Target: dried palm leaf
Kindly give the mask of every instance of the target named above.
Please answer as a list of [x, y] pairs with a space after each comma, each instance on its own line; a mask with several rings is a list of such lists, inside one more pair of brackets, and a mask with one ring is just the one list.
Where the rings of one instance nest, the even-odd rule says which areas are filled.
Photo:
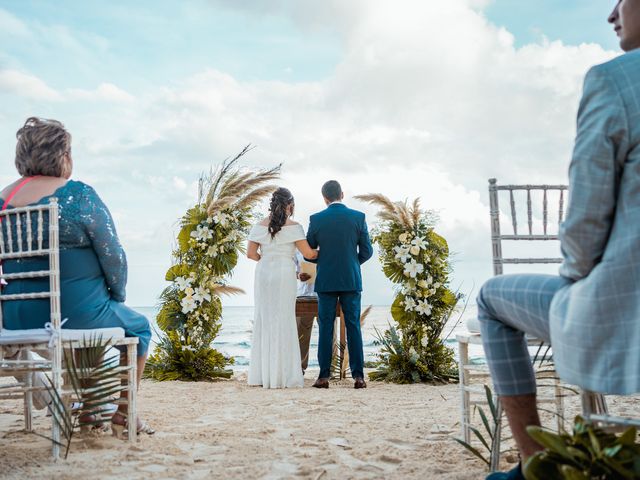
[[401, 224], [408, 230], [413, 230], [414, 226], [411, 213], [410, 213], [406, 203], [400, 202], [395, 203], [397, 211], [397, 214]]
[[214, 294], [219, 295], [217, 296], [224, 295], [228, 295], [228, 296], [245, 294], [245, 291], [241, 288], [228, 285], [215, 285], [212, 289]]
[[365, 309], [361, 314], [360, 319], [360, 323], [362, 327], [365, 323], [366, 319], [369, 315], [372, 309], [372, 305], [367, 306]]
[[214, 171], [212, 171], [210, 176], [211, 180], [211, 185], [207, 194], [206, 203], [208, 204], [219, 194], [219, 190], [232, 172], [235, 165], [241, 157], [254, 148], [249, 143], [244, 149], [231, 160], [227, 159], [223, 162], [221, 166]]
[[239, 200], [234, 206], [235, 209], [240, 210], [254, 206], [256, 204], [266, 197], [273, 193], [278, 187], [274, 185], [266, 185], [255, 189]]
[[384, 220], [401, 223], [401, 218], [399, 217], [399, 213], [397, 209], [397, 204], [393, 202], [387, 197], [381, 194], [364, 194], [355, 196], [354, 198], [377, 206], [381, 209], [377, 215]]
[[237, 172], [227, 173], [231, 179], [229, 183], [225, 180], [221, 185], [218, 181], [218, 190], [217, 194], [210, 191], [208, 196], [207, 211], [210, 214], [229, 208], [238, 209], [253, 205], [272, 192], [277, 187], [269, 185], [265, 187], [266, 182], [267, 183], [280, 177], [281, 164], [276, 167], [255, 173], [242, 174]]
[[249, 171], [244, 173], [238, 172], [233, 173], [224, 183], [219, 190], [218, 197], [229, 196], [237, 196], [242, 194], [246, 188], [245, 183], [250, 181], [255, 177], [256, 173]]
[[389, 212], [396, 212], [396, 205], [387, 197], [381, 194], [362, 194], [354, 197], [354, 198], [379, 206], [383, 209]]
[[216, 199], [210, 203], [207, 207], [207, 212], [210, 216], [214, 214], [229, 208], [231, 206], [238, 200], [238, 196], [226, 196], [221, 198]]
[[423, 212], [422, 211], [420, 207], [420, 199], [418, 196], [415, 200], [414, 198], [413, 204], [411, 208], [412, 219], [414, 225], [418, 225]]

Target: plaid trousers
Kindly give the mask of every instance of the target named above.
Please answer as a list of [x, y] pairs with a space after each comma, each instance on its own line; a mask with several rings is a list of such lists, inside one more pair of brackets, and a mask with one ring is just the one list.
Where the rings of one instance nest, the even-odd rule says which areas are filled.
[[550, 343], [549, 311], [551, 302], [556, 292], [572, 281], [560, 276], [538, 274], [512, 274], [493, 277], [483, 285], [477, 297], [478, 315], [485, 354], [494, 385], [494, 391], [499, 395], [517, 395], [532, 394], [536, 392], [536, 382], [530, 354], [526, 343], [525, 334], [529, 334]]

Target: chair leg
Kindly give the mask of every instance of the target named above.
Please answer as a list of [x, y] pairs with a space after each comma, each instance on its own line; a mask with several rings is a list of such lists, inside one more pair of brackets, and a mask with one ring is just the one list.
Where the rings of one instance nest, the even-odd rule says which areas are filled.
[[466, 443], [470, 443], [471, 439], [470, 422], [470, 394], [468, 390], [469, 384], [465, 369], [469, 362], [468, 351], [468, 342], [459, 342], [459, 380], [461, 396], [461, 425], [463, 438]]
[[601, 394], [585, 390], [581, 392], [582, 413], [584, 418], [588, 421], [592, 414], [607, 414], [608, 410], [605, 397]]
[[128, 416], [127, 420], [128, 426], [128, 440], [133, 443], [137, 437], [137, 378], [137, 345], [127, 345], [128, 380], [127, 384], [128, 402]]
[[561, 382], [558, 376], [555, 376], [555, 399], [556, 409], [557, 429], [558, 433], [564, 432], [564, 397]]
[[25, 375], [25, 385], [27, 389], [24, 396], [24, 407], [25, 429], [28, 433], [33, 431], [33, 393], [31, 389], [34, 384], [33, 377], [34, 379], [34, 372], [27, 372]]

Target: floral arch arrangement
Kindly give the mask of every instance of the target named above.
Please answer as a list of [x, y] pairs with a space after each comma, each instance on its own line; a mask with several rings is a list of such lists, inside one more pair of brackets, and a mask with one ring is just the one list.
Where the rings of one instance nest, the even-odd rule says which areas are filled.
[[379, 248], [379, 257], [385, 274], [397, 287], [397, 293], [390, 310], [397, 326], [391, 326], [383, 333], [378, 332], [378, 341], [382, 347], [377, 364], [377, 370], [369, 374], [370, 379], [391, 381], [396, 383], [447, 382], [458, 377], [453, 350], [446, 346], [442, 333], [461, 296], [449, 289], [450, 262], [447, 241], [434, 231], [435, 217], [432, 212], [421, 210], [418, 198], [410, 204], [403, 202], [394, 202], [380, 194], [368, 194], [355, 197], [379, 207], [378, 217], [381, 222], [373, 229], [372, 240]]
[[145, 376], [159, 380], [210, 380], [222, 377], [229, 378], [233, 372], [225, 367], [233, 363], [233, 359], [226, 357], [211, 346], [221, 327], [222, 304], [220, 296], [224, 294], [238, 294], [244, 291], [228, 284], [239, 255], [244, 253], [245, 239], [252, 222], [256, 205], [275, 190], [275, 186], [269, 183], [279, 178], [280, 166], [267, 170], [244, 170], [237, 167], [238, 160], [252, 148], [248, 146], [234, 158], [225, 162], [216, 170], [200, 178], [197, 203], [184, 214], [180, 221], [180, 228], [173, 256], [173, 266], [166, 272], [166, 280], [172, 283], [161, 293], [157, 323], [162, 332], [161, 339], [147, 363]]

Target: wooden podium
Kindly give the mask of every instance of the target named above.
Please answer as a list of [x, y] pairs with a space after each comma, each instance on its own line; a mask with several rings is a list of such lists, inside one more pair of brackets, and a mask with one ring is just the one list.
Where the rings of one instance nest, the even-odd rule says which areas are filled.
[[[338, 301], [336, 312], [336, 321], [339, 322], [339, 345], [338, 349], [339, 369], [339, 375], [341, 380], [346, 378], [346, 370], [348, 362], [348, 354], [346, 340], [346, 332], [344, 316]], [[296, 301], [296, 316], [314, 316], [317, 320], [318, 314], [318, 302], [317, 297], [298, 297]], [[335, 337], [335, 329], [334, 331], [334, 339]]]

